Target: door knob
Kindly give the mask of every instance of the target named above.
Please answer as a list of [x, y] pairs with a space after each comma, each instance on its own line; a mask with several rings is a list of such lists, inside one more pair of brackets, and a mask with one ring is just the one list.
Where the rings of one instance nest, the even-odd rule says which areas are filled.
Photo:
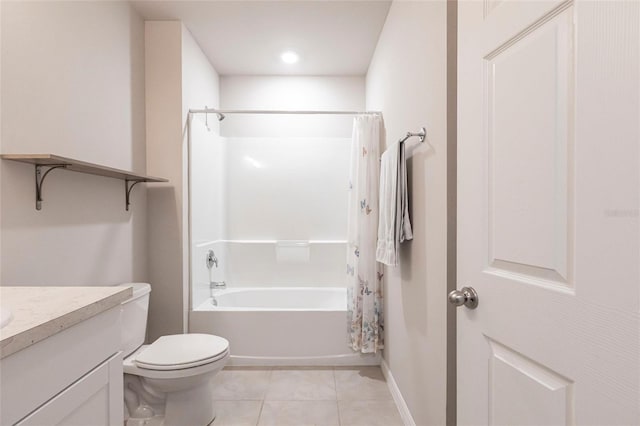
[[460, 290], [455, 290], [451, 291], [448, 295], [448, 299], [449, 303], [458, 307], [464, 305], [470, 309], [475, 309], [478, 305], [478, 295], [476, 291], [471, 287], [464, 287]]

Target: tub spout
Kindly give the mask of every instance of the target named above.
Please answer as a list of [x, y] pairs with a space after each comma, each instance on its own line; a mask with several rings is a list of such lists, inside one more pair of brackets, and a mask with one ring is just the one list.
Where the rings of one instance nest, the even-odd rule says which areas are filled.
[[219, 290], [223, 290], [227, 288], [226, 282], [224, 281], [215, 282], [217, 281], [211, 281], [210, 284], [210, 289], [213, 290], [217, 289]]

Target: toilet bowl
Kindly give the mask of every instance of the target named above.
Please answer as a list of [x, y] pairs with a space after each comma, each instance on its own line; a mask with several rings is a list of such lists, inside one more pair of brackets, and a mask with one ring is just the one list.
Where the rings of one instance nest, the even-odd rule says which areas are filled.
[[[133, 286], [134, 296], [122, 304], [122, 345], [125, 358], [123, 362], [125, 405], [125, 425], [130, 426], [182, 426], [186, 425], [203, 426], [210, 424], [215, 418], [212, 381], [215, 374], [223, 368], [229, 357], [229, 342], [224, 338], [207, 334], [187, 334], [163, 336], [149, 345], [143, 345], [147, 317], [150, 285], [137, 283], [126, 285]], [[140, 329], [140, 322], [144, 322], [144, 329]]]

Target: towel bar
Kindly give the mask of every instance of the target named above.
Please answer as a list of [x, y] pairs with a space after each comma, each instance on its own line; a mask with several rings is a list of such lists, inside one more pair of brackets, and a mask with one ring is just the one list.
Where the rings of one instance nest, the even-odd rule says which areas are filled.
[[423, 142], [425, 140], [426, 136], [426, 128], [422, 127], [419, 132], [416, 133], [412, 132], [407, 132], [404, 138], [399, 139], [399, 143], [402, 143], [412, 137], [417, 137], [419, 138], [419, 142]]

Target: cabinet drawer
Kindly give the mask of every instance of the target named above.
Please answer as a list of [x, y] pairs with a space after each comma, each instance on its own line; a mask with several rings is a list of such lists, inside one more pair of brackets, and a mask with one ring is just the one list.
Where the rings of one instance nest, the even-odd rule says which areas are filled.
[[119, 353], [110, 359], [94, 369], [17, 424], [19, 426], [52, 426], [56, 425], [75, 426], [109, 426], [122, 425], [123, 419], [123, 388], [122, 355]]

